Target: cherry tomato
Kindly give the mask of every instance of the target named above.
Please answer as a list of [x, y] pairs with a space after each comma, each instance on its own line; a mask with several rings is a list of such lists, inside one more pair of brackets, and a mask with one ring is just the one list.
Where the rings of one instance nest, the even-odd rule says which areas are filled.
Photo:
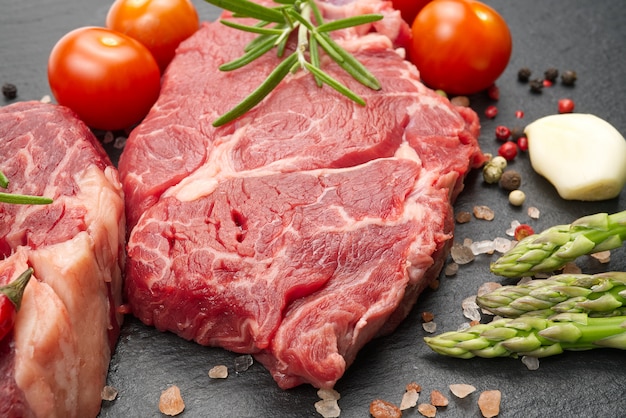
[[58, 103], [73, 109], [89, 127], [107, 130], [124, 129], [141, 120], [147, 113], [158, 97], [160, 90], [160, 74], [158, 66], [150, 52], [139, 42], [127, 36], [105, 28], [83, 27], [70, 32], [60, 39], [53, 48], [48, 61], [48, 78], [51, 90]]
[[512, 49], [512, 39], [507, 23], [497, 12], [482, 2], [471, 0], [434, 0], [426, 5], [415, 18], [412, 27], [412, 40], [409, 50], [409, 58], [417, 67], [425, 84], [434, 89], [441, 89], [449, 94], [458, 95], [472, 94], [489, 88], [502, 73], [508, 64]]
[[424, 6], [432, 0], [392, 0], [392, 2], [394, 9], [399, 10], [403, 19], [410, 25], [414, 20], [417, 15], [421, 10]]
[[197, 11], [193, 4], [188, 0], [116, 0], [109, 9], [106, 19], [106, 27], [124, 33], [134, 38], [146, 46], [154, 56], [162, 72], [175, 55], [175, 51], [179, 44], [198, 30], [199, 26], [199, 19]]

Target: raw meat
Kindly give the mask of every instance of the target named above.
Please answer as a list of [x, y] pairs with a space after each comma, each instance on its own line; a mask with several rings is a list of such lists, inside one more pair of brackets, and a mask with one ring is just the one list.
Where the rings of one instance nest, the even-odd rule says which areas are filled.
[[125, 293], [133, 313], [145, 323], [203, 344], [252, 354], [268, 368], [282, 389], [308, 382], [317, 387], [332, 387], [368, 340], [391, 331], [406, 316], [421, 291], [438, 275], [451, 243], [453, 228], [451, 203], [463, 188], [463, 180], [469, 169], [485, 162], [477, 142], [479, 127], [477, 115], [467, 108], [458, 108], [420, 83], [418, 73], [396, 47], [408, 29], [389, 2], [369, 0], [341, 5], [321, 4], [327, 16], [339, 17], [362, 12], [383, 12], [386, 17], [380, 25], [341, 31], [335, 38], [377, 76], [383, 87], [379, 92], [360, 86], [326, 57], [322, 68], [366, 99], [367, 107], [360, 107], [327, 87], [320, 90], [309, 75], [301, 72], [291, 75], [256, 108], [234, 122], [217, 129], [210, 124], [258, 85], [278, 62], [270, 53], [254, 65], [229, 73], [219, 72], [217, 66], [238, 56], [251, 36], [214, 23], [205, 23], [198, 33], [182, 44], [164, 77], [161, 97], [144, 122], [129, 137], [119, 165], [127, 203], [127, 216], [131, 225]]
[[105, 384], [110, 357], [119, 333], [122, 317], [116, 311], [121, 302], [125, 235], [124, 202], [117, 171], [92, 133], [72, 112], [61, 106], [36, 102], [23, 102], [0, 107], [0, 169], [10, 179], [8, 192], [47, 196], [53, 198], [53, 203], [44, 206], [0, 204], [0, 284], [7, 284], [29, 267], [34, 267], [34, 273], [26, 289], [13, 332], [0, 342], [0, 417], [96, 417], [101, 407], [101, 391]]

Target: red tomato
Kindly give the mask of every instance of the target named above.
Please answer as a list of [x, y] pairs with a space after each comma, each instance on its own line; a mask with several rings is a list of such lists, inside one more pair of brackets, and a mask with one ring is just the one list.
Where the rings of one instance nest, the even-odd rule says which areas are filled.
[[413, 22], [412, 28], [413, 38], [409, 50], [409, 58], [417, 67], [425, 84], [435, 89], [441, 89], [449, 94], [464, 95], [476, 93], [490, 87], [502, 73], [508, 64], [512, 49], [512, 40], [508, 26], [503, 18], [493, 9], [481, 2], [472, 0], [434, 0], [424, 7]]
[[392, 0], [392, 2], [394, 9], [399, 10], [403, 19], [410, 25], [414, 20], [417, 15], [424, 6], [432, 0]]
[[89, 127], [107, 130], [124, 129], [141, 120], [147, 113], [158, 97], [160, 90], [160, 72], [156, 62], [148, 50], [137, 41], [125, 35], [104, 28], [90, 27], [83, 27], [68, 33], [57, 42], [50, 55], [48, 63], [48, 78], [51, 90], [58, 103], [73, 109]]
[[154, 56], [162, 72], [172, 59], [179, 44], [198, 30], [199, 26], [199, 17], [193, 4], [188, 0], [116, 0], [109, 10], [106, 20], [106, 27], [124, 33], [136, 39], [147, 47]]

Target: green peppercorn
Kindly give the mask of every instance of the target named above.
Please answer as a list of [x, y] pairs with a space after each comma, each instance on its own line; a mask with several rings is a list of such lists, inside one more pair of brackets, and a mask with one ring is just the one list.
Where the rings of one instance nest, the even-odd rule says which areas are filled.
[[567, 70], [561, 75], [561, 81], [563, 85], [569, 86], [573, 86], [575, 83], [577, 79], [577, 75], [575, 71]]
[[532, 73], [530, 69], [526, 67], [522, 67], [518, 72], [518, 80], [522, 82], [528, 82]]
[[558, 69], [551, 67], [552, 68], [548, 68], [544, 73], [544, 78], [549, 81], [551, 82], [555, 82], [558, 77], [559, 73]]
[[543, 80], [541, 79], [534, 79], [529, 82], [530, 91], [533, 93], [541, 93], [544, 85], [543, 84]]

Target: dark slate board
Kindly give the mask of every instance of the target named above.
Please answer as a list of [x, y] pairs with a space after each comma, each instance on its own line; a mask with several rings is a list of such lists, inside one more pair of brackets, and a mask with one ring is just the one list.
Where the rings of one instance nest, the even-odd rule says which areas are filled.
[[[442, 417], [479, 417], [478, 392], [495, 388], [502, 391], [501, 417], [616, 417], [625, 415], [624, 385], [626, 354], [617, 350], [598, 350], [591, 352], [573, 352], [541, 360], [539, 369], [531, 372], [518, 359], [449, 359], [434, 354], [424, 345], [420, 312], [433, 311], [439, 332], [454, 329], [464, 321], [460, 301], [476, 292], [481, 283], [500, 279], [489, 273], [490, 256], [479, 256], [473, 263], [464, 266], [454, 278], [442, 277], [440, 289], [423, 293], [408, 319], [392, 335], [370, 342], [335, 388], [341, 393], [342, 417], [366, 417], [371, 399], [380, 398], [399, 403], [407, 383], [415, 381], [423, 386], [422, 401], [435, 389], [448, 394], [449, 383], [470, 383], [479, 390], [462, 401], [451, 396], [451, 404], [437, 413]], [[522, 126], [542, 116], [556, 113], [558, 98], [569, 97], [575, 100], [577, 111], [598, 115], [613, 124], [622, 134], [626, 134], [626, 47], [626, 11], [621, 0], [586, 1], [582, 0], [531, 0], [521, 1], [489, 0], [510, 24], [515, 48], [508, 68], [498, 82], [501, 92], [496, 120], [487, 120], [482, 114], [491, 101], [483, 94], [472, 97], [472, 107], [480, 114], [482, 125], [481, 145], [485, 151], [495, 153], [498, 145], [493, 133], [496, 125]], [[100, 417], [159, 417], [158, 400], [161, 391], [173, 384], [180, 386], [187, 405], [183, 417], [317, 417], [313, 404], [318, 400], [315, 389], [305, 386], [282, 392], [259, 363], [239, 375], [232, 371], [236, 355], [220, 349], [202, 347], [169, 334], [158, 332], [129, 317], [124, 327], [110, 368], [109, 383], [119, 390], [118, 400], [103, 403]], [[0, 83], [10, 82], [18, 85], [18, 100], [39, 99], [50, 92], [46, 77], [46, 63], [50, 49], [63, 34], [79, 26], [102, 25], [110, 2], [81, 0], [23, 2], [0, 0]], [[456, 238], [489, 239], [502, 235], [513, 218], [530, 224], [538, 230], [598, 211], [615, 212], [626, 208], [626, 191], [617, 199], [593, 203], [571, 202], [560, 199], [550, 184], [532, 172], [527, 156], [523, 155], [511, 165], [523, 174], [523, 187], [529, 198], [522, 209], [510, 207], [502, 190], [484, 184], [478, 171], [469, 176], [466, 189], [457, 200], [456, 209], [470, 211], [475, 204], [487, 205], [496, 210], [496, 219], [490, 222], [477, 220], [456, 227]], [[516, 81], [517, 70], [526, 65], [539, 77], [547, 67], [576, 70], [580, 79], [572, 89], [557, 84], [538, 95], [529, 93], [528, 86]], [[624, 248], [614, 252], [609, 265], [602, 265], [586, 257], [579, 261], [585, 272], [626, 269]], [[206, 372], [216, 364], [229, 365], [231, 375], [225, 380], [210, 380]], [[218, 10], [199, 0], [194, 1], [203, 20], [215, 20]], [[526, 208], [534, 205], [542, 211], [539, 220], [528, 219]], [[515, 110], [524, 110], [525, 118], [515, 119]], [[417, 410], [408, 410], [403, 416], [420, 416]], [[110, 147], [113, 160], [120, 152]], [[10, 103], [0, 97], [0, 105]]]

